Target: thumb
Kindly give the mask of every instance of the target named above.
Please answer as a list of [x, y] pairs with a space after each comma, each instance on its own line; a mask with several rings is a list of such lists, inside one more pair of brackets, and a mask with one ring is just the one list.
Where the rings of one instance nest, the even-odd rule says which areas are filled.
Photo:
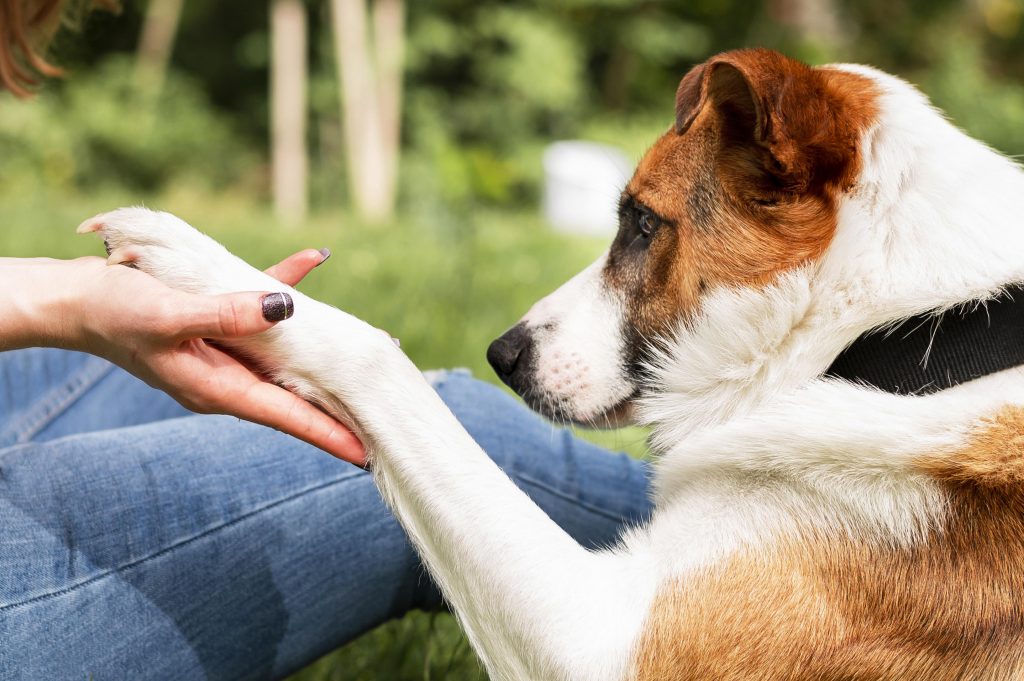
[[285, 292], [257, 293], [246, 292], [207, 296], [195, 296], [188, 306], [182, 306], [187, 312], [181, 325], [181, 335], [190, 338], [208, 338], [221, 339], [241, 337], [259, 333], [292, 316], [294, 312], [294, 303], [290, 294]]

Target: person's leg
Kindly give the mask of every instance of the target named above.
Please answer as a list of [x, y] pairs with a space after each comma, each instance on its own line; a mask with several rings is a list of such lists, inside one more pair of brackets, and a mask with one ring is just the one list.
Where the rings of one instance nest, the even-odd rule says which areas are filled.
[[[380, 623], [416, 607], [437, 607], [440, 600], [394, 519], [384, 507], [368, 475], [279, 433], [228, 418], [196, 416], [0, 449], [0, 638], [0, 678], [88, 676], [95, 678], [276, 678]], [[460, 375], [441, 374], [437, 389], [477, 440], [550, 515], [586, 545], [610, 544], [624, 523], [642, 520], [648, 513], [646, 465], [607, 453], [552, 429], [498, 389]]]
[[416, 561], [367, 474], [280, 433], [225, 417], [194, 416], [121, 429], [100, 431], [0, 450], [0, 665], [0, 678], [164, 679], [169, 678], [250, 679], [274, 678], [329, 650], [340, 636], [343, 641], [384, 620], [413, 586]]
[[32, 348], [0, 353], [0, 447], [32, 441], [43, 441], [71, 434], [116, 428], [183, 416], [190, 413], [164, 393], [150, 387], [139, 379], [98, 357], [78, 352], [44, 348]]

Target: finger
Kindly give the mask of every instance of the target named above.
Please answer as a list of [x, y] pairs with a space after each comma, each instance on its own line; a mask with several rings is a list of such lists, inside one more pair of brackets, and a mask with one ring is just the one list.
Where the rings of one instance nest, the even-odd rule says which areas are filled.
[[299, 283], [310, 271], [324, 262], [330, 255], [330, 250], [325, 248], [320, 250], [308, 249], [299, 252], [292, 255], [266, 270], [267, 274], [284, 283], [293, 286]]
[[256, 382], [249, 388], [244, 397], [232, 405], [231, 413], [241, 418], [263, 424], [294, 436], [339, 458], [361, 467], [366, 465], [365, 448], [356, 436], [344, 425], [294, 394], [271, 383]]
[[183, 294], [181, 302], [175, 306], [180, 310], [179, 337], [184, 338], [203, 338], [226, 339], [242, 337], [266, 331], [277, 323], [289, 318], [294, 312], [294, 301], [290, 293], [284, 292], [258, 293], [254, 292], [244, 292], [212, 296]]
[[245, 366], [229, 354], [206, 343], [200, 342], [190, 346], [193, 353], [176, 352], [171, 355], [173, 367], [164, 366], [162, 373], [170, 377], [167, 388], [190, 408], [205, 413], [218, 413], [229, 414], [277, 429], [299, 438], [337, 457], [365, 467], [365, 449], [356, 436], [343, 424], [296, 395], [274, 384], [260, 380]]

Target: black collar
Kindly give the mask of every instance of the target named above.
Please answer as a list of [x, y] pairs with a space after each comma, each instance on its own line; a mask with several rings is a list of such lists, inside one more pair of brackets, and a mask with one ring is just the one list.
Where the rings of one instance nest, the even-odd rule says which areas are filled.
[[868, 384], [889, 392], [904, 394], [925, 394], [939, 391], [999, 371], [1024, 364], [1024, 302], [1016, 302], [1013, 297], [1024, 298], [1024, 283], [1007, 288], [1002, 295], [983, 304], [948, 311], [940, 315], [929, 313], [909, 318], [890, 330], [876, 330], [863, 335], [835, 359], [825, 375]]

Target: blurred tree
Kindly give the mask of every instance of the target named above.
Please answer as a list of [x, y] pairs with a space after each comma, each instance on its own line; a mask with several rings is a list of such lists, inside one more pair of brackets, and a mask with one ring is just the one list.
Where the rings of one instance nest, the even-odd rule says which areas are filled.
[[404, 0], [374, 0], [367, 22], [367, 0], [331, 0], [332, 19], [339, 76], [345, 148], [351, 197], [358, 212], [371, 220], [385, 220], [393, 214], [395, 205], [399, 145], [404, 43]]
[[[463, 201], [511, 207], [535, 205], [541, 183], [540, 158], [544, 145], [555, 139], [585, 137], [617, 144], [636, 157], [670, 121], [675, 87], [688, 69], [716, 52], [755, 44], [777, 49], [811, 62], [849, 61], [869, 63], [916, 83], [961, 126], [1007, 153], [1024, 153], [1024, 131], [1018, 109], [1024, 95], [1024, 0], [555, 0], [330, 0], [305, 0], [310, 39], [309, 127], [309, 194], [313, 202], [330, 206], [343, 202], [385, 213], [394, 202], [398, 136], [401, 129], [400, 199], [404, 208], [444, 211]], [[180, 0], [125, 0], [122, 16], [83, 14], [84, 30], [57, 40], [55, 60], [74, 76], [46, 86], [58, 96], [87, 78], [98, 102], [121, 98], [121, 69], [102, 69], [117, 53], [141, 53], [146, 24], [165, 27], [164, 54], [171, 58], [164, 90], [170, 90], [176, 80], [207, 107], [194, 115], [176, 106], [181, 125], [166, 111], [131, 117], [132, 138], [97, 118], [86, 105], [63, 119], [76, 148], [89, 150], [89, 157], [75, 159], [76, 167], [108, 166], [133, 185], [159, 186], [178, 175], [196, 175], [208, 164], [219, 178], [230, 159], [205, 160], [180, 169], [156, 165], [140, 155], [139, 135], [159, 149], [163, 162], [184, 157], [162, 139], [187, 140], [178, 135], [204, 116], [216, 117], [247, 149], [266, 149], [276, 115], [267, 84], [273, 64], [272, 2], [253, 4], [247, 0], [184, 3]], [[0, 136], [9, 141], [3, 166], [42, 159], [14, 127], [31, 123], [0, 106]], [[246, 191], [270, 195], [274, 170], [262, 153], [240, 171]], [[180, 18], [176, 33], [158, 5], [179, 2]], [[153, 108], [152, 100], [131, 101], [131, 106]], [[55, 113], [68, 102], [49, 101]], [[76, 184], [93, 182], [76, 172]]]
[[842, 25], [839, 8], [835, 0], [771, 0], [770, 7], [771, 16], [781, 24], [792, 27], [802, 39], [818, 45], [829, 45], [835, 48], [841, 47], [850, 41], [849, 28]]
[[135, 79], [138, 85], [158, 94], [163, 86], [179, 23], [184, 0], [151, 0], [146, 11], [138, 48]]
[[271, 23], [272, 52], [270, 85], [271, 99], [271, 154], [272, 191], [276, 213], [287, 224], [297, 224], [305, 218], [307, 210], [307, 161], [306, 140], [307, 26], [306, 9], [301, 0], [272, 0]]

